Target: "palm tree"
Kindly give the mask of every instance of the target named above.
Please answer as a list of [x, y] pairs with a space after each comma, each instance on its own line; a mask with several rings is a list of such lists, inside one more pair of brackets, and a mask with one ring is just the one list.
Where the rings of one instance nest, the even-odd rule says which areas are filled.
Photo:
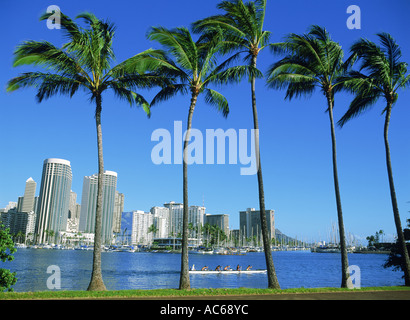
[[352, 91], [355, 95], [348, 110], [338, 123], [342, 127], [346, 122], [359, 115], [375, 104], [379, 98], [384, 98], [386, 105], [383, 111], [385, 115], [384, 132], [384, 138], [386, 157], [386, 161], [393, 213], [404, 264], [405, 282], [406, 286], [410, 286], [410, 263], [409, 256], [402, 229], [394, 183], [393, 176], [388, 135], [390, 121], [392, 109], [398, 99], [398, 90], [409, 86], [410, 82], [410, 74], [407, 74], [407, 63], [400, 61], [402, 54], [399, 46], [390, 34], [384, 33], [377, 34], [380, 41], [381, 47], [371, 41], [366, 39], [361, 39], [352, 45], [351, 50], [352, 54], [350, 58], [353, 61], [357, 60], [361, 62], [360, 71], [351, 71], [348, 79], [346, 83], [346, 88]]
[[222, 1], [217, 7], [226, 13], [222, 15], [212, 16], [196, 22], [193, 25], [195, 32], [204, 32], [212, 34], [222, 32], [224, 37], [223, 46], [221, 52], [226, 53], [235, 52], [233, 58], [245, 53], [244, 60], [250, 65], [238, 67], [247, 71], [251, 85], [252, 110], [255, 133], [255, 152], [256, 158], [259, 196], [260, 214], [265, 256], [267, 268], [268, 282], [268, 288], [280, 288], [274, 267], [266, 217], [264, 189], [261, 164], [259, 137], [259, 127], [256, 100], [256, 78], [262, 76], [261, 72], [257, 68], [257, 59], [261, 51], [269, 46], [270, 32], [263, 30], [266, 8], [266, 0], [257, 0], [244, 3], [242, 0], [232, 0], [230, 1]]
[[160, 74], [163, 74], [176, 80], [176, 83], [165, 87], [152, 99], [151, 106], [169, 99], [177, 94], [190, 94], [191, 99], [189, 109], [187, 124], [187, 130], [184, 140], [183, 163], [183, 222], [182, 241], [180, 289], [190, 289], [188, 253], [188, 181], [187, 173], [188, 145], [192, 124], [193, 115], [199, 94], [205, 94], [205, 101], [209, 104], [215, 106], [219, 112], [222, 112], [223, 116], [227, 117], [229, 110], [228, 102], [224, 96], [218, 92], [208, 87], [212, 84], [223, 84], [238, 79], [239, 76], [231, 69], [227, 67], [229, 60], [219, 65], [216, 63], [216, 55], [218, 51], [218, 45], [217, 41], [209, 41], [207, 37], [200, 37], [198, 41], [193, 41], [190, 31], [184, 27], [169, 30], [163, 27], [152, 27], [148, 34], [148, 39], [158, 41], [166, 50], [169, 57], [163, 61], [164, 67], [159, 70]]
[[[95, 236], [92, 275], [88, 290], [105, 290], [101, 270], [101, 243], [103, 175], [104, 171], [101, 122], [102, 100], [102, 93], [111, 88], [118, 98], [128, 101], [131, 106], [136, 105], [142, 106], [149, 116], [149, 105], [143, 97], [135, 92], [136, 89], [149, 87], [160, 82], [157, 77], [153, 77], [145, 74], [145, 70], [158, 64], [158, 59], [160, 52], [151, 49], [136, 55], [113, 67], [110, 66], [115, 58], [112, 46], [114, 34], [114, 24], [97, 19], [93, 14], [85, 12], [79, 15], [87, 24], [88, 28], [83, 28], [61, 12], [61, 27], [69, 41], [61, 49], [46, 41], [26, 41], [19, 45], [14, 53], [14, 66], [27, 65], [43, 67], [47, 72], [27, 72], [9, 81], [7, 90], [12, 91], [26, 87], [34, 87], [37, 91], [36, 97], [39, 102], [58, 94], [66, 95], [72, 97], [80, 88], [90, 95], [90, 101], [96, 103], [95, 116], [97, 134], [98, 156], [98, 172], [97, 203], [95, 223]], [[39, 20], [49, 19], [52, 13], [45, 13]]]
[[[52, 230], [48, 230], [48, 237], [52, 237], [51, 238], [54, 243], [54, 241], [53, 237], [55, 236], [55, 232]], [[50, 241], [49, 238], [48, 239], [48, 241]]]
[[342, 280], [341, 287], [347, 287], [348, 271], [348, 261], [344, 227], [341, 201], [338, 178], [336, 150], [336, 139], [333, 116], [334, 96], [337, 91], [341, 90], [343, 82], [338, 79], [345, 74], [347, 66], [343, 61], [344, 54], [341, 46], [337, 43], [331, 40], [329, 33], [324, 28], [317, 26], [311, 26], [308, 33], [302, 35], [292, 34], [288, 35], [283, 43], [276, 44], [272, 47], [274, 52], [280, 52], [285, 53], [285, 57], [270, 67], [267, 83], [270, 88], [279, 89], [286, 88], [287, 90], [285, 99], [291, 100], [293, 97], [308, 96], [312, 94], [315, 88], [319, 88], [325, 96], [327, 101], [327, 112], [329, 116], [331, 131], [334, 187], [335, 191], [338, 218], [342, 265]]
[[148, 229], [148, 233], [152, 233], [153, 234], [153, 238], [159, 230], [155, 225], [156, 224], [152, 224]]

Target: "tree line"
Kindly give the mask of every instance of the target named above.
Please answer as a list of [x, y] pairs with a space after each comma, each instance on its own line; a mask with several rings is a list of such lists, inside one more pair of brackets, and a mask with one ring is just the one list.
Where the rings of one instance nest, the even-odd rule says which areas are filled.
[[[256, 92], [256, 79], [265, 78], [269, 89], [286, 90], [285, 99], [289, 100], [305, 96], [310, 96], [318, 89], [325, 99], [331, 134], [333, 174], [341, 250], [341, 287], [347, 287], [348, 276], [348, 261], [337, 166], [335, 125], [342, 127], [349, 121], [365, 112], [379, 100], [385, 102], [383, 113], [385, 117], [384, 138], [388, 176], [393, 213], [404, 264], [405, 284], [410, 286], [410, 262], [401, 225], [394, 184], [388, 137], [391, 112], [397, 103], [399, 90], [410, 86], [410, 76], [407, 72], [407, 63], [401, 61], [401, 49], [392, 36], [386, 33], [378, 33], [378, 44], [366, 39], [359, 39], [351, 46], [348, 58], [344, 59], [344, 51], [324, 27], [314, 25], [304, 34], [289, 34], [283, 42], [275, 43], [271, 42], [271, 32], [264, 29], [266, 9], [266, 0], [243, 1], [243, 0], [220, 1], [217, 7], [220, 13], [195, 22], [190, 26], [170, 29], [163, 27], [150, 27], [147, 38], [159, 44], [162, 48], [145, 50], [116, 65], [113, 44], [115, 27], [113, 23], [100, 19], [90, 12], [83, 12], [75, 18], [85, 21], [85, 28], [61, 12], [60, 26], [68, 42], [60, 48], [49, 42], [29, 40], [19, 44], [14, 53], [14, 67], [28, 65], [42, 67], [44, 71], [27, 72], [9, 80], [7, 90], [12, 91], [30, 86], [37, 90], [36, 98], [39, 103], [58, 94], [71, 97], [80, 89], [88, 93], [91, 102], [95, 104], [95, 119], [98, 153], [98, 188], [92, 274], [88, 290], [105, 290], [101, 269], [102, 180], [104, 169], [101, 122], [103, 94], [108, 90], [112, 90], [117, 98], [143, 108], [149, 118], [151, 107], [181, 94], [189, 98], [187, 122], [187, 133], [184, 140], [183, 165], [183, 220], [180, 289], [190, 289], [188, 254], [188, 179], [187, 150], [195, 107], [199, 96], [204, 96], [206, 103], [212, 106], [226, 118], [229, 113], [229, 102], [213, 87], [239, 83], [245, 78], [249, 81], [251, 89], [251, 111], [255, 132], [255, 153], [257, 161], [257, 176], [262, 236], [266, 262], [269, 288], [280, 288], [274, 267], [266, 220], [264, 189], [259, 142], [259, 129]], [[343, 117], [335, 124], [333, 113], [336, 94], [343, 90], [355, 95]], [[270, 49], [272, 54], [281, 58], [271, 65], [266, 75], [256, 67], [258, 59], [264, 49]], [[160, 90], [149, 103], [139, 91], [155, 87]], [[49, 19], [53, 13], [44, 13], [39, 20]]]

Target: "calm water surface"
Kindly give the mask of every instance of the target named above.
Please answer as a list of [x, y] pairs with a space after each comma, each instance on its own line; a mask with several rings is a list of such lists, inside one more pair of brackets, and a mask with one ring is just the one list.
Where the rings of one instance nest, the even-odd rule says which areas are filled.
[[[18, 249], [14, 261], [0, 264], [0, 268], [6, 268], [17, 272], [18, 281], [14, 287], [14, 291], [42, 291], [47, 290], [47, 279], [52, 275], [47, 273], [47, 269], [51, 264], [59, 267], [61, 271], [61, 290], [85, 290], [88, 286], [91, 274], [92, 260], [92, 251], [70, 250]], [[179, 283], [180, 254], [160, 253], [150, 253], [102, 252], [102, 259], [103, 279], [108, 290], [138, 289], [177, 288]], [[273, 258], [278, 279], [282, 289], [302, 287], [339, 287], [341, 280], [340, 273], [340, 254], [322, 253], [312, 253], [308, 251], [295, 251], [281, 252], [273, 252]], [[402, 274], [382, 267], [388, 255], [380, 254], [349, 254], [349, 265], [357, 265], [360, 269], [362, 287], [404, 285]], [[267, 288], [267, 274], [215, 275], [190, 275], [192, 288], [236, 288], [240, 287], [259, 288]], [[190, 267], [194, 263], [197, 270], [206, 265], [213, 269], [218, 265], [229, 265], [234, 269], [238, 263], [244, 268], [250, 264], [255, 269], [265, 269], [265, 258], [263, 253], [250, 253], [241, 256], [205, 255], [189, 255]]]

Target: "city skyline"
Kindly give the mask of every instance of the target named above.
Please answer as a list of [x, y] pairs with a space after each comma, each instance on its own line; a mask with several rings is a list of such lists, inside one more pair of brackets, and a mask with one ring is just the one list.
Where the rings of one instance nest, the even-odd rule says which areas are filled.
[[[40, 187], [39, 196], [36, 196], [36, 183], [31, 176], [26, 181], [24, 196], [18, 198], [17, 202], [10, 201], [8, 206], [0, 211], [3, 215], [0, 220], [16, 234], [21, 234], [26, 240], [39, 244], [45, 244], [50, 243], [67, 244], [80, 235], [84, 235], [84, 241], [92, 242], [95, 226], [95, 210], [98, 174], [84, 177], [81, 204], [77, 204], [77, 193], [70, 190], [72, 179], [71, 162], [65, 159], [49, 158], [43, 161], [42, 179]], [[183, 204], [172, 201], [163, 204], [163, 207], [152, 206], [149, 212], [141, 210], [134, 210], [130, 212], [123, 212], [124, 195], [116, 190], [118, 176], [117, 172], [105, 170], [103, 184], [102, 237], [102, 243], [106, 245], [117, 244], [117, 238], [123, 236], [129, 225], [129, 221], [122, 225], [123, 216], [131, 215], [131, 227], [127, 234], [130, 238], [132, 245], [151, 245], [155, 239], [166, 239], [174, 237], [180, 237], [182, 229]], [[252, 208], [247, 208], [245, 212], [240, 212], [240, 225], [238, 230], [230, 227], [229, 214], [207, 214], [205, 206], [189, 205], [188, 223], [192, 226], [191, 237], [201, 245], [198, 227], [203, 227], [209, 224], [219, 227], [227, 237], [231, 237], [231, 231], [237, 231], [236, 235], [241, 234], [247, 238], [260, 237], [260, 225], [259, 212]], [[274, 239], [274, 210], [266, 210], [270, 238]], [[245, 213], [246, 217], [241, 216]]]
[[[94, 233], [96, 195], [98, 179], [98, 174], [84, 177], [81, 200], [77, 202], [77, 193], [70, 190], [72, 179], [71, 162], [65, 159], [49, 158], [43, 161], [43, 167], [41, 185], [39, 196], [36, 196], [36, 183], [31, 176], [26, 181], [24, 196], [18, 198], [17, 202], [9, 201], [9, 205], [1, 211], [6, 213], [6, 224], [10, 222], [13, 216], [28, 214], [34, 214], [36, 221], [32, 228], [28, 223], [25, 235], [28, 239], [44, 243], [50, 242], [56, 235], [59, 240], [66, 239], [71, 234], [82, 233], [90, 235]], [[131, 238], [132, 244], [141, 244], [148, 245], [152, 243], [153, 238], [168, 238], [182, 233], [182, 226], [183, 204], [172, 201], [163, 204], [163, 207], [153, 205], [148, 212], [136, 209], [131, 212], [122, 211], [124, 203], [124, 195], [116, 191], [118, 172], [104, 170], [103, 192], [102, 239], [105, 244], [115, 243], [115, 234], [122, 234], [128, 226], [127, 221], [124, 227], [121, 223], [124, 215], [132, 215]], [[228, 236], [232, 230], [242, 231], [247, 238], [260, 234], [260, 221], [257, 216], [260, 213], [253, 208], [247, 208], [245, 212], [240, 211], [241, 219], [239, 230], [231, 227], [228, 214], [207, 214], [205, 206], [189, 205], [188, 223], [192, 224], [193, 230], [198, 226], [203, 226], [207, 224], [218, 226]], [[274, 230], [274, 210], [267, 210], [268, 224], [270, 237], [273, 238]], [[247, 222], [243, 222], [242, 213], [247, 213]], [[18, 228], [25, 229], [24, 222], [19, 224]], [[153, 226], [157, 229], [154, 233], [148, 230]], [[50, 230], [53, 234], [49, 235]]]
[[[316, 92], [310, 100], [283, 101], [285, 92], [267, 90], [262, 80], [258, 84], [258, 105], [260, 116], [262, 165], [264, 170], [266, 207], [276, 211], [276, 227], [287, 235], [318, 239], [326, 237], [326, 232], [337, 219], [332, 181], [329, 130], [322, 96]], [[81, 94], [72, 98], [56, 97], [37, 105], [32, 89], [7, 95], [4, 89], [0, 94], [2, 107], [3, 135], [0, 144], [1, 151], [8, 153], [0, 161], [0, 207], [5, 207], [9, 201], [17, 201], [24, 191], [23, 183], [31, 176], [38, 184], [42, 176], [37, 168], [43, 160], [52, 156], [70, 160], [74, 174], [72, 189], [81, 195], [82, 177], [97, 171], [93, 106], [88, 103], [88, 97]], [[104, 141], [104, 157], [107, 168], [114, 168], [119, 175], [118, 189], [126, 195], [124, 212], [135, 210], [149, 211], [150, 206], [166, 201], [182, 199], [181, 165], [154, 165], [150, 156], [151, 150], [157, 144], [151, 140], [152, 133], [162, 127], [172, 132], [175, 121], [185, 121], [188, 102], [185, 96], [152, 109], [152, 119], [147, 119], [142, 110], [130, 109], [126, 103], [116, 100], [109, 94], [104, 97], [103, 123]], [[389, 235], [395, 234], [382, 141], [383, 118], [380, 114], [383, 106], [379, 101], [375, 109], [337, 130], [338, 153], [341, 194], [346, 230], [362, 238], [382, 229]], [[408, 24], [405, 12], [409, 12], [410, 6], [407, 1], [399, 1], [396, 6], [380, 1], [359, 1], [362, 17], [361, 30], [349, 30], [346, 26], [348, 1], [341, 1], [327, 7], [325, 0], [311, 4], [299, 3], [300, 11], [293, 10], [294, 3], [268, 4], [266, 28], [273, 32], [273, 41], [280, 41], [289, 32], [304, 33], [311, 24], [324, 25], [335, 40], [341, 43], [347, 56], [350, 45], [362, 36], [377, 42], [375, 34], [382, 31], [391, 33], [402, 48], [403, 61], [410, 61], [410, 48], [405, 30]], [[188, 26], [191, 22], [217, 12], [215, 6], [219, 1], [210, 1], [203, 5], [195, 5], [185, 0], [180, 2], [188, 11], [181, 12], [166, 1], [158, 1], [159, 10], [153, 10], [153, 3], [127, 4], [128, 9], [103, 1], [98, 6], [87, 1], [57, 2], [63, 12], [73, 17], [85, 10], [93, 12], [99, 17], [109, 19], [118, 26], [114, 45], [119, 63], [133, 54], [155, 46], [144, 37], [150, 25], [162, 24], [171, 27], [183, 25]], [[193, 165], [189, 167], [189, 204], [205, 204], [210, 213], [230, 214], [232, 227], [239, 227], [239, 211], [249, 207], [259, 209], [256, 176], [239, 176], [240, 165]], [[60, 31], [47, 29], [45, 22], [39, 22], [38, 17], [51, 4], [47, 1], [24, 2], [25, 9], [16, 20], [13, 13], [18, 11], [19, 5], [7, 0], [0, 15], [9, 32], [1, 58], [1, 80], [3, 84], [26, 68], [12, 68], [12, 53], [16, 45], [26, 39], [45, 40], [61, 45], [63, 41]], [[402, 91], [392, 115], [390, 138], [395, 184], [403, 226], [410, 209], [410, 170], [408, 165], [410, 134], [408, 128], [410, 91]], [[244, 83], [221, 89], [230, 102], [231, 112], [227, 119], [222, 118], [199, 101], [194, 126], [205, 134], [206, 129], [247, 129], [251, 128], [250, 99], [248, 84]], [[336, 96], [335, 119], [339, 119], [345, 111], [353, 96], [344, 93]], [[266, 51], [260, 59], [262, 72], [278, 58]], [[134, 10], [144, 12], [144, 17], [136, 21], [130, 13]], [[148, 100], [158, 91], [154, 89], [144, 93]], [[295, 14], [290, 20], [288, 12]]]

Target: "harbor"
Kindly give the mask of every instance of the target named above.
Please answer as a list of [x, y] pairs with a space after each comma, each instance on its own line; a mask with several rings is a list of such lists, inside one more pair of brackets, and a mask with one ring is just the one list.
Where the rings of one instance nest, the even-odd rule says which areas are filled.
[[[50, 266], [58, 266], [61, 276], [61, 290], [85, 290], [89, 284], [92, 268], [92, 260], [93, 252], [91, 248], [63, 249], [41, 248], [32, 248], [28, 247], [18, 249], [12, 262], [8, 262], [7, 266], [12, 272], [16, 272], [18, 280], [14, 288], [16, 292], [39, 291], [47, 291], [47, 280], [50, 276], [46, 269]], [[104, 281], [108, 290], [146, 289], [177, 288], [180, 274], [180, 253], [163, 251], [159, 252], [116, 250], [102, 251], [102, 268]], [[323, 253], [317, 254], [308, 250], [284, 250], [272, 252], [275, 268], [282, 288], [301, 288], [336, 287], [340, 286], [340, 254]], [[387, 258], [387, 254], [359, 254], [349, 253], [349, 264], [359, 266], [361, 273], [361, 287], [380, 286], [395, 286], [404, 284], [401, 273], [382, 267]], [[267, 284], [266, 273], [228, 273], [221, 272], [214, 274], [190, 273], [191, 284], [192, 288], [266, 288]], [[266, 270], [264, 252], [248, 252], [240, 255], [216, 254], [189, 254], [189, 266], [199, 270], [206, 266], [213, 271], [218, 265], [229, 266], [234, 270], [238, 264], [244, 269], [251, 264], [253, 270]]]
[[[264, 252], [263, 247], [246, 246], [244, 247], [224, 247], [220, 246], [216, 247], [210, 247], [198, 246], [190, 249], [188, 254], [193, 255], [245, 255], [249, 253]], [[139, 252], [162, 253], [181, 253], [180, 249], [168, 247], [140, 246], [136, 245], [124, 245], [102, 245], [102, 252], [127, 252], [132, 253]], [[271, 251], [309, 251], [313, 253], [340, 253], [340, 245], [332, 243], [328, 244], [323, 241], [311, 245], [297, 246], [284, 245], [280, 246], [271, 246]], [[41, 249], [64, 250], [94, 250], [93, 245], [82, 245], [70, 246], [58, 244], [50, 244], [28, 245], [22, 243], [18, 243], [14, 246], [18, 249]], [[358, 253], [389, 254], [390, 250], [382, 250], [370, 249], [364, 246], [348, 246], [347, 251], [349, 253]]]

